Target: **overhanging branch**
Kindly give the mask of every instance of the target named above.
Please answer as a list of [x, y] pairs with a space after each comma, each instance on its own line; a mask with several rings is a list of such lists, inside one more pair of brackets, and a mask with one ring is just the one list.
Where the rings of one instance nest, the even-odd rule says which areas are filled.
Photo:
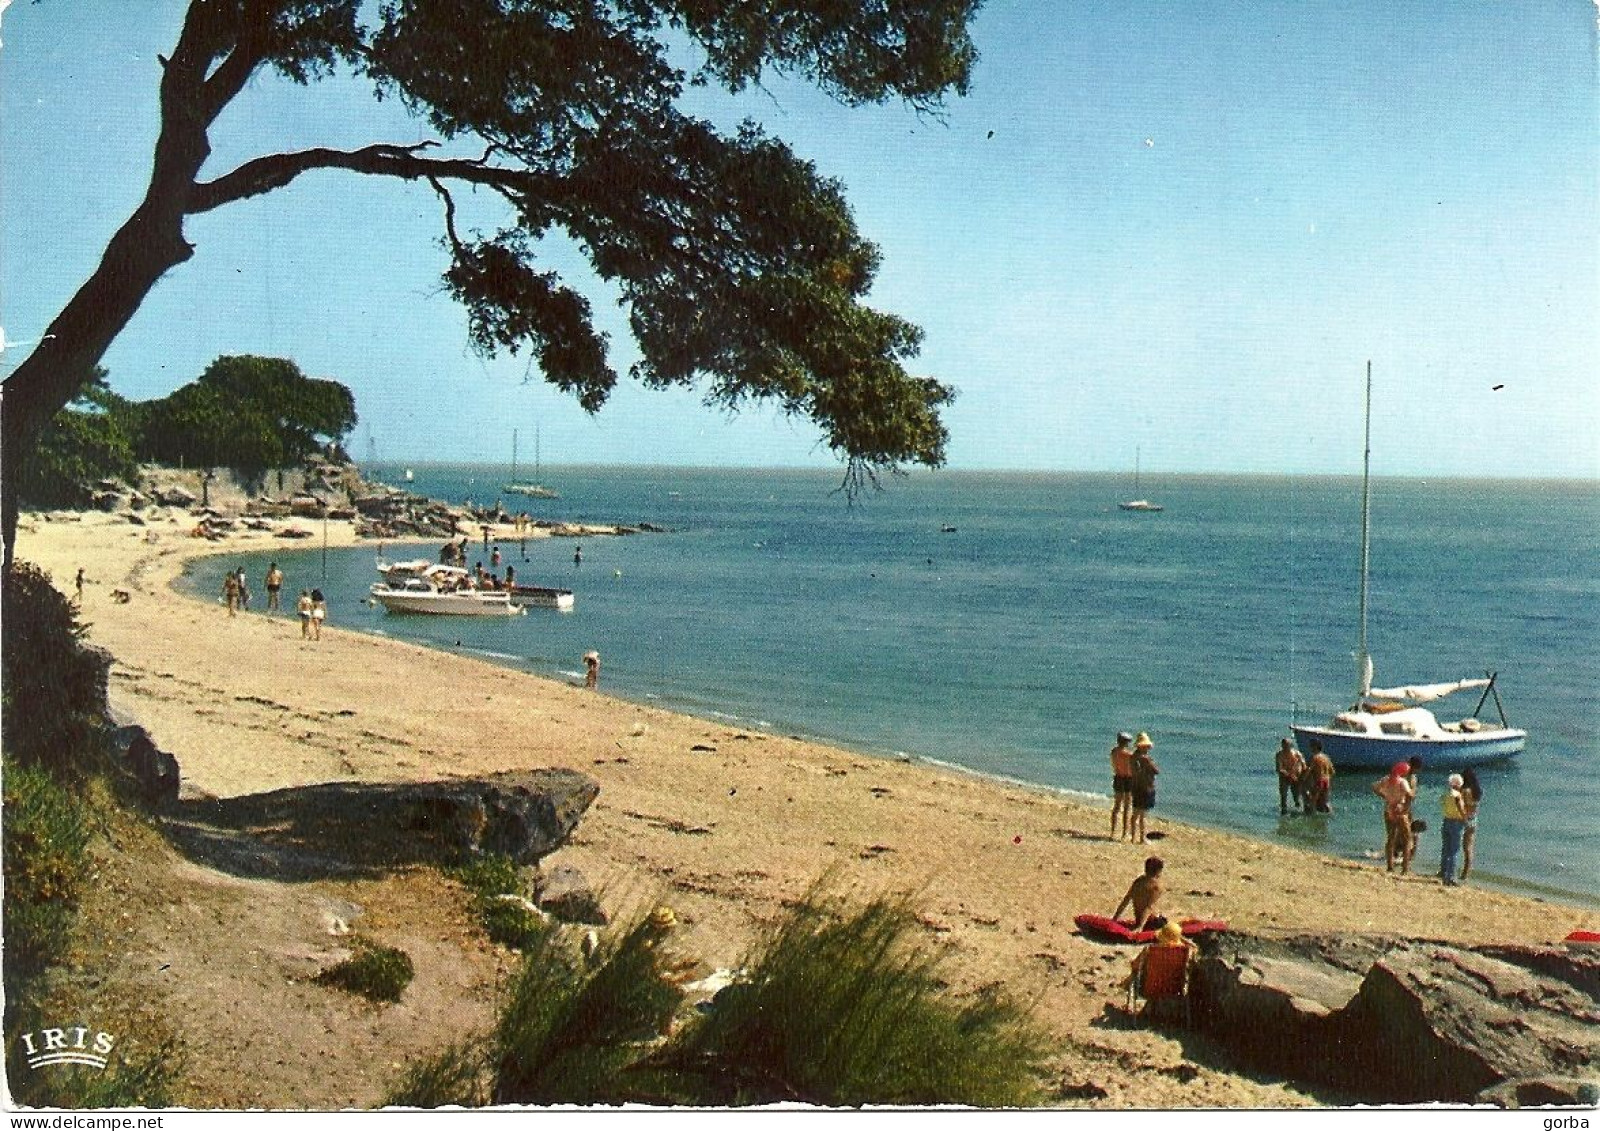
[[530, 171], [486, 164], [483, 160], [425, 158], [419, 154], [439, 143], [426, 141], [412, 145], [379, 144], [351, 151], [317, 148], [256, 158], [211, 181], [196, 184], [188, 198], [187, 213], [198, 214], [284, 187], [304, 173], [315, 170], [334, 169], [403, 179], [456, 180], [491, 188], [505, 195], [515, 203], [524, 198], [551, 195], [560, 187], [559, 179]]

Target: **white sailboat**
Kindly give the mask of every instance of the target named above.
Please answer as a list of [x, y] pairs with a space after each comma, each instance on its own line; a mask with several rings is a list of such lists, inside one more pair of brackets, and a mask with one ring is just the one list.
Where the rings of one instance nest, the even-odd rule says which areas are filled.
[[[1367, 640], [1368, 590], [1370, 551], [1371, 362], [1367, 367], [1365, 442], [1363, 468], [1360, 564], [1359, 631], [1357, 656], [1358, 690], [1354, 704], [1324, 725], [1292, 725], [1301, 752], [1310, 753], [1312, 741], [1318, 742], [1337, 767], [1362, 769], [1385, 768], [1418, 754], [1427, 770], [1457, 770], [1515, 756], [1523, 750], [1527, 732], [1509, 726], [1495, 686], [1496, 674], [1490, 673], [1483, 678], [1385, 688], [1372, 687], [1374, 671]], [[1432, 711], [1419, 705], [1465, 690], [1483, 691], [1473, 715], [1458, 721], [1441, 723]], [[1499, 714], [1499, 723], [1478, 719], [1478, 713], [1492, 696]]]
[[510, 481], [503, 485], [501, 493], [520, 495], [527, 497], [551, 499], [559, 498], [558, 493], [538, 482], [540, 469], [539, 432], [536, 427], [536, 474], [533, 482], [518, 482], [517, 477], [517, 431], [513, 430], [513, 445]]
[[1135, 484], [1134, 499], [1118, 503], [1119, 509], [1126, 511], [1143, 512], [1159, 512], [1163, 510], [1162, 506], [1140, 497], [1140, 449], [1136, 448]]

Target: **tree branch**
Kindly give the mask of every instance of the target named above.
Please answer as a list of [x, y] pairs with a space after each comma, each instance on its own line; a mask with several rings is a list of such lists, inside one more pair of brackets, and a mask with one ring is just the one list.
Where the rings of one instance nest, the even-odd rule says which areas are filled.
[[561, 184], [559, 179], [527, 170], [507, 168], [473, 160], [425, 158], [418, 155], [439, 143], [427, 141], [408, 146], [381, 144], [350, 151], [317, 148], [256, 158], [209, 182], [197, 183], [189, 196], [187, 213], [198, 214], [283, 187], [307, 171], [333, 169], [405, 179], [459, 180], [491, 188], [513, 198], [553, 193]]

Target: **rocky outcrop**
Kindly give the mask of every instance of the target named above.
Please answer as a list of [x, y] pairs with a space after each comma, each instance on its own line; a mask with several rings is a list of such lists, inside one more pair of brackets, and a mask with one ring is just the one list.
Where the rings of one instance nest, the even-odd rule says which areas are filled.
[[1222, 938], [1199, 963], [1195, 981], [1202, 1023], [1243, 1060], [1308, 1083], [1332, 1085], [1380, 1102], [1482, 1102], [1511, 1104], [1575, 1102], [1596, 1079], [1593, 1030], [1600, 1018], [1600, 956], [1533, 947], [1466, 947], [1391, 938], [1334, 936], [1269, 939], [1232, 935]]
[[118, 757], [122, 771], [131, 778], [141, 798], [153, 808], [165, 808], [177, 802], [181, 783], [179, 763], [173, 755], [158, 748], [143, 728], [136, 725], [117, 727], [112, 734], [112, 748]]
[[439, 834], [456, 850], [502, 854], [519, 864], [532, 864], [564, 844], [600, 790], [597, 781], [579, 772], [565, 768], [506, 772], [483, 779], [431, 783], [413, 787], [412, 807], [414, 827]]

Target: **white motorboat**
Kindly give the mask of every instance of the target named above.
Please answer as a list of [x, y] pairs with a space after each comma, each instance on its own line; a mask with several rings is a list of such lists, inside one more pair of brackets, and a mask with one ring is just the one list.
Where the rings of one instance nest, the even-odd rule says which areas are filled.
[[509, 591], [512, 603], [522, 607], [546, 608], [569, 612], [575, 605], [575, 597], [571, 590], [529, 585], [513, 585]]
[[392, 612], [444, 615], [507, 616], [522, 615], [524, 607], [513, 603], [511, 591], [476, 588], [468, 571], [456, 566], [426, 563], [421, 570], [401, 569], [417, 563], [397, 563], [386, 568], [379, 566], [385, 580], [372, 585], [369, 591], [373, 599]]
[[[1509, 726], [1495, 686], [1496, 676], [1383, 689], [1372, 687], [1373, 667], [1367, 644], [1368, 579], [1370, 551], [1370, 478], [1371, 364], [1367, 363], [1366, 434], [1363, 471], [1360, 596], [1359, 604], [1358, 687], [1355, 703], [1323, 725], [1292, 725], [1301, 752], [1311, 754], [1311, 744], [1316, 741], [1337, 767], [1363, 769], [1385, 768], [1419, 755], [1429, 771], [1452, 771], [1516, 756], [1523, 750], [1527, 732]], [[1465, 690], [1483, 691], [1473, 714], [1458, 721], [1441, 723], [1432, 711], [1419, 705]], [[1499, 723], [1481, 719], [1477, 715], [1492, 696], [1499, 715]]]

